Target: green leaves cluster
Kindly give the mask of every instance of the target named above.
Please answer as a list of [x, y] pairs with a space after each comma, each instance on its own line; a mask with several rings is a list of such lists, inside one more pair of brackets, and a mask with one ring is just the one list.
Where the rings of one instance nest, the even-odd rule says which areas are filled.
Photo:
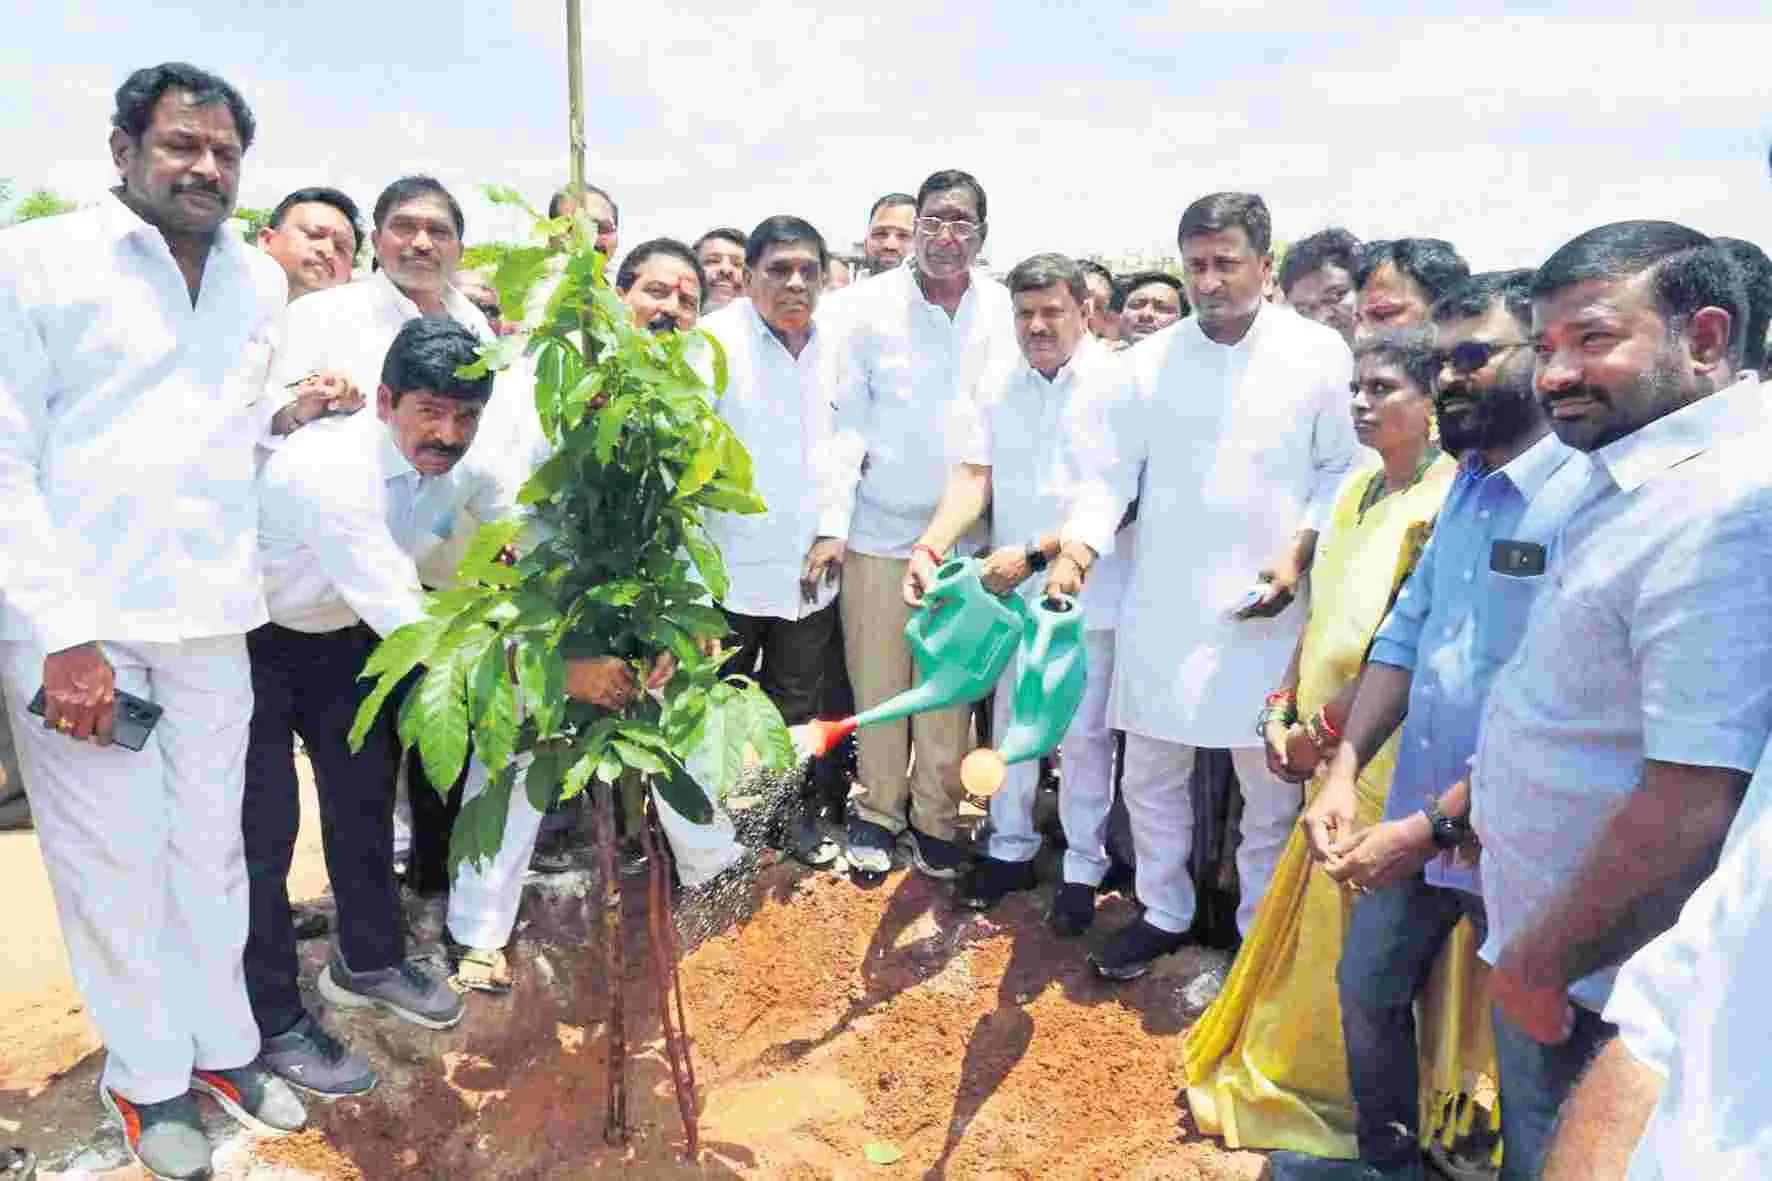
[[[452, 861], [496, 852], [511, 791], [520, 784], [544, 808], [559, 788], [567, 799], [592, 786], [649, 783], [678, 811], [695, 822], [712, 819], [711, 801], [684, 765], [695, 762], [705, 785], [723, 795], [749, 760], [783, 768], [795, 757], [780, 716], [753, 682], [719, 676], [720, 657], [703, 651], [729, 629], [714, 602], [727, 590], [724, 561], [702, 525], [708, 511], [760, 512], [749, 454], [710, 405], [709, 386], [725, 388], [725, 361], [716, 341], [699, 333], [651, 335], [638, 327], [604, 278], [605, 260], [572, 220], [535, 218], [539, 235], [560, 244], [537, 248], [542, 267], [562, 253], [561, 278], [537, 324], [482, 347], [480, 361], [463, 373], [505, 369], [525, 359], [534, 369], [535, 411], [553, 451], [519, 493], [528, 517], [483, 526], [462, 558], [455, 587], [428, 596], [428, 617], [385, 638], [364, 669], [377, 683], [357, 716], [353, 740], [359, 743], [390, 695], [411, 676], [397, 722], [402, 745], [417, 748], [429, 779], [444, 791], [460, 776], [471, 748], [493, 776], [489, 787], [465, 806], [452, 843]], [[619, 714], [565, 697], [568, 660], [612, 656], [629, 663], [640, 682], [663, 651], [675, 656], [676, 670], [660, 701], [646, 695]], [[499, 559], [512, 545], [525, 552], [512, 566]], [[521, 201], [507, 190], [488, 189], [494, 201]]]

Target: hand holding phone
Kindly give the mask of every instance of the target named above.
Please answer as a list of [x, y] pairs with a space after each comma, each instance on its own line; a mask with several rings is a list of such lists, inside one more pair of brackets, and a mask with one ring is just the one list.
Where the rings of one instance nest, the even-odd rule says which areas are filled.
[[[115, 691], [111, 735], [111, 741], [132, 751], [141, 751], [164, 711], [162, 706], [119, 689]], [[40, 688], [27, 707], [29, 713], [39, 717], [45, 716], [46, 701], [44, 690]]]

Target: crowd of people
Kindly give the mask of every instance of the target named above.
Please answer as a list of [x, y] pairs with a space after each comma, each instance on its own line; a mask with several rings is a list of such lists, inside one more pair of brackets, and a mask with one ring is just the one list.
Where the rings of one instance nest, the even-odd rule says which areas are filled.
[[[1772, 729], [1772, 477], [1764, 465], [1764, 366], [1772, 265], [1758, 248], [1663, 221], [1616, 222], [1579, 234], [1535, 270], [1473, 272], [1451, 243], [1429, 237], [1362, 242], [1333, 227], [1294, 241], [1276, 269], [1270, 211], [1256, 194], [1208, 193], [1179, 215], [1180, 276], [1036, 253], [997, 278], [978, 263], [990, 227], [984, 185], [947, 169], [873, 203], [853, 268], [799, 216], [621, 248], [618, 203], [595, 184], [549, 199], [593, 239], [637, 325], [653, 333], [702, 331], [722, 343], [730, 378], [710, 399], [749, 450], [767, 513], [709, 520], [728, 569], [726, 668], [756, 677], [789, 724], [878, 704], [915, 683], [903, 627], [950, 555], [976, 552], [993, 593], [1076, 597], [1087, 619], [1088, 688], [1061, 747], [1062, 872], [1048, 916], [1060, 936], [1084, 936], [1115, 860], [1131, 862], [1138, 916], [1094, 944], [1088, 963], [1105, 981], [1133, 980], [1188, 941], [1196, 910], [1190, 777], [1201, 751], [1228, 750], [1240, 794], [1238, 952], [1222, 993], [1185, 1039], [1188, 1105], [1200, 1130], [1271, 1153], [1274, 1177], [1411, 1178], [1498, 1166], [1501, 1178], [1748, 1177], [1772, 1170], [1772, 1116], [1753, 1054], [1772, 1029], [1750, 992], [1771, 920], [1772, 787], [1758, 774]], [[0, 233], [0, 685], [76, 979], [108, 1053], [99, 1095], [151, 1176], [210, 1176], [196, 1094], [261, 1132], [303, 1128], [307, 1094], [362, 1094], [376, 1074], [303, 1000], [287, 881], [298, 827], [297, 738], [313, 767], [337, 932], [318, 995], [439, 1030], [460, 1021], [467, 993], [511, 988], [505, 957], [527, 870], [547, 857], [549, 816], [516, 791], [499, 856], [449, 872], [451, 818], [486, 773], [434, 786], [399, 751], [388, 708], [355, 750], [349, 736], [376, 643], [422, 614], [474, 525], [519, 514], [518, 489], [547, 455], [521, 371], [460, 377], [483, 343], [546, 306], [547, 279], [517, 309], [460, 264], [467, 227], [454, 195], [423, 175], [388, 184], [369, 213], [329, 186], [291, 192], [250, 247], [228, 222], [255, 127], [246, 99], [216, 75], [175, 62], [134, 72], [117, 91], [110, 145], [120, 184], [98, 205]], [[857, 733], [853, 779], [832, 759], [809, 770], [787, 844], [798, 858], [877, 882], [900, 854], [980, 911], [1037, 884], [1036, 766], [1012, 766], [976, 847], [961, 838], [959, 762], [974, 734], [1007, 727], [1005, 687], [994, 720], [947, 708]], [[611, 710], [671, 678], [666, 653], [641, 678], [613, 655], [570, 660], [566, 692]], [[735, 855], [730, 828], [694, 826], [656, 802], [685, 880], [718, 872]], [[447, 898], [450, 967], [408, 956], [401, 889]], [[1128, 848], [1109, 840], [1115, 806], [1125, 808]], [[395, 850], [402, 793], [411, 847]]]

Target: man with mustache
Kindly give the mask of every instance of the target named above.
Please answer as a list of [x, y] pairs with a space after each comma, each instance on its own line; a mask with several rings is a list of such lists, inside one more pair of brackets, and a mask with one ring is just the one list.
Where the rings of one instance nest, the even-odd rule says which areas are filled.
[[[1529, 270], [1480, 274], [1451, 289], [1432, 309], [1440, 361], [1434, 389], [1442, 447], [1461, 456], [1461, 466], [1419, 563], [1376, 636], [1329, 773], [1302, 820], [1315, 858], [1357, 894], [1339, 968], [1339, 1000], [1356, 1120], [1359, 1161], [1328, 1161], [1285, 1152], [1271, 1158], [1276, 1178], [1319, 1177], [1425, 1179], [1418, 1134], [1418, 1050], [1413, 1004], [1452, 929], [1467, 916], [1480, 932], [1484, 919], [1476, 870], [1451, 858], [1469, 836], [1467, 775], [1485, 697], [1495, 673], [1512, 657], [1542, 579], [1493, 567], [1492, 554], [1547, 548], [1587, 482], [1587, 460], [1554, 437], [1534, 391]], [[1358, 774], [1401, 724], [1403, 734], [1382, 823], [1355, 828]]]
[[288, 277], [291, 301], [310, 293], [349, 283], [361, 236], [360, 212], [354, 201], [339, 190], [326, 187], [310, 187], [291, 192], [274, 208], [266, 225], [258, 231], [257, 244], [281, 266]]
[[697, 256], [689, 247], [674, 239], [660, 238], [647, 241], [635, 247], [623, 258], [612, 286], [633, 313], [636, 324], [654, 333], [689, 329], [695, 327], [700, 316], [707, 281]]
[[[287, 279], [269, 256], [249, 248], [227, 224], [256, 124], [246, 100], [225, 80], [185, 63], [137, 69], [117, 88], [109, 147], [120, 184], [96, 206], [0, 232], [0, 677], [71, 964], [107, 1053], [100, 1095], [132, 1155], [157, 1178], [209, 1177], [212, 1157], [192, 1091], [209, 1094], [238, 1120], [260, 1130], [294, 1131], [306, 1122], [300, 1100], [258, 1062], [259, 1041], [239, 963], [249, 914], [239, 815], [253, 688], [244, 636], [266, 619], [256, 540], [255, 452], [271, 430], [296, 427], [308, 413], [265, 379], [277, 317], [287, 301]], [[163, 711], [140, 752], [110, 744], [121, 690], [149, 700]], [[27, 710], [41, 689], [41, 717]]]
[[1728, 252], [1694, 230], [1669, 222], [1633, 220], [1592, 229], [1559, 249], [1536, 273], [1531, 289], [1536, 391], [1560, 440], [1589, 454], [1592, 469], [1580, 500], [1556, 538], [1546, 574], [1536, 553], [1516, 550], [1493, 556], [1516, 576], [1549, 578], [1531, 609], [1515, 658], [1498, 673], [1487, 701], [1471, 771], [1472, 825], [1482, 847], [1481, 870], [1502, 1103], [1505, 1177], [1537, 1177], [1557, 1112], [1589, 1058], [1616, 1032], [1602, 1016], [1618, 963], [1671, 923], [1699, 881], [1709, 873], [1772, 727], [1772, 485], [1763, 462], [1764, 390], [1738, 379], [1748, 304]]
[[1287, 251], [1279, 272], [1278, 283], [1286, 303], [1300, 314], [1337, 331], [1351, 346], [1355, 331], [1356, 285], [1353, 275], [1358, 265], [1360, 242], [1346, 229], [1331, 227], [1294, 242]]
[[1134, 539], [1138, 554], [1122, 604], [1108, 721], [1126, 732], [1121, 789], [1130, 815], [1143, 915], [1111, 937], [1091, 963], [1104, 978], [1129, 980], [1184, 943], [1196, 909], [1188, 862], [1195, 824], [1187, 790], [1197, 748], [1229, 748], [1245, 802], [1237, 862], [1242, 893], [1237, 926], [1247, 931], [1297, 815], [1302, 790], [1271, 772], [1246, 709], [1278, 682], [1294, 651], [1299, 613], [1284, 616], [1311, 562], [1318, 530], [1357, 449], [1346, 407], [1353, 358], [1336, 333], [1263, 300], [1270, 265], [1271, 223], [1266, 204], [1255, 194], [1217, 192], [1188, 206], [1177, 228], [1191, 317], [1127, 353], [1128, 371], [1091, 432], [1080, 432], [1082, 479], [1047, 589], [1077, 594], [1097, 554], [1109, 551], [1129, 504], [1140, 499]]
[[1137, 344], [1181, 319], [1187, 308], [1182, 281], [1164, 272], [1150, 271], [1127, 276], [1120, 284], [1122, 295], [1119, 322], [1119, 336], [1128, 346]]
[[917, 199], [910, 194], [895, 192], [881, 196], [870, 209], [868, 227], [863, 243], [864, 261], [869, 275], [879, 274], [901, 265], [914, 251], [914, 223], [918, 209]]
[[721, 227], [709, 231], [695, 241], [693, 248], [705, 276], [707, 285], [703, 311], [709, 313], [718, 311], [745, 294], [747, 276], [746, 261], [747, 240], [743, 232], [733, 228]]
[[[1040, 254], [1021, 262], [1008, 275], [1021, 361], [987, 376], [982, 385], [972, 436], [913, 555], [902, 588], [908, 602], [919, 604], [936, 568], [928, 555], [944, 551], [989, 510], [993, 551], [983, 566], [986, 589], [1003, 595], [1018, 588], [1031, 600], [1040, 586], [1033, 576], [1060, 552], [1056, 529], [1068, 507], [1074, 471], [1073, 437], [1087, 430], [1089, 403], [1119, 376], [1110, 350], [1086, 328], [1091, 298], [1082, 266], [1062, 255]], [[1131, 538], [1125, 537], [1095, 567], [1081, 604], [1085, 612], [1088, 677], [1086, 694], [1063, 740], [1064, 776], [1059, 812], [1066, 842], [1063, 877], [1048, 921], [1062, 937], [1080, 936], [1094, 921], [1097, 891], [1109, 867], [1105, 838], [1112, 793], [1112, 738], [1106, 724], [1107, 693], [1114, 674], [1114, 630]], [[990, 805], [992, 828], [988, 851], [962, 879], [956, 898], [968, 908], [987, 910], [1011, 892], [1035, 887], [1034, 859], [1043, 842], [1034, 825], [1038, 763], [1013, 765]], [[996, 691], [994, 733], [1007, 733], [1014, 686], [1012, 670]]]
[[[987, 199], [981, 184], [964, 170], [941, 170], [925, 180], [916, 198], [914, 261], [846, 291], [842, 311], [846, 347], [836, 401], [838, 428], [857, 441], [852, 454], [865, 459], [848, 473], [854, 504], [844, 565], [842, 623], [847, 666], [858, 708], [869, 709], [912, 686], [915, 669], [902, 633], [911, 609], [903, 598], [902, 581], [960, 450], [973, 389], [985, 374], [1014, 360], [1014, 328], [1008, 290], [974, 265], [987, 235]], [[960, 795], [958, 768], [968, 727], [964, 707], [932, 711], [857, 732], [861, 791], [848, 823], [848, 861], [862, 882], [877, 880], [890, 870], [895, 839], [909, 824], [914, 864], [928, 876], [951, 880], [960, 872], [964, 854], [954, 840]], [[939, 563], [945, 554], [924, 555]]]
[[1406, 238], [1368, 242], [1361, 247], [1354, 272], [1356, 336], [1427, 323], [1433, 303], [1453, 286], [1469, 276], [1469, 267], [1448, 241], [1432, 238]]
[[[763, 514], [709, 513], [705, 527], [725, 560], [729, 586], [720, 604], [732, 629], [728, 670], [757, 678], [790, 727], [810, 720], [821, 705], [828, 649], [838, 631], [837, 590], [852, 509], [831, 417], [839, 344], [816, 319], [829, 257], [823, 238], [813, 226], [798, 217], [776, 216], [761, 222], [750, 235], [743, 259], [750, 297], [709, 316], [701, 326], [724, 346], [730, 383], [713, 405], [751, 453], [756, 488], [769, 507]], [[825, 836], [823, 821], [840, 820], [844, 797], [833, 765], [822, 759], [810, 769], [805, 797], [790, 837], [794, 854], [810, 865], [828, 864], [838, 855], [837, 845]]]

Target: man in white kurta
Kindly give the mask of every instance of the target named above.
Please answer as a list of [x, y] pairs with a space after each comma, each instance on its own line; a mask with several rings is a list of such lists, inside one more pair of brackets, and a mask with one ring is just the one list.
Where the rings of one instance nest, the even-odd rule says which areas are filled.
[[[1188, 207], [1179, 234], [1193, 315], [1128, 352], [1126, 380], [1106, 408], [1102, 444], [1063, 538], [1102, 552], [1132, 499], [1137, 496], [1136, 559], [1122, 605], [1109, 723], [1126, 731], [1122, 788], [1133, 828], [1142, 918], [1116, 936], [1093, 961], [1102, 975], [1125, 980], [1141, 974], [1154, 957], [1179, 946], [1194, 917], [1195, 894], [1188, 870], [1193, 821], [1187, 789], [1196, 747], [1230, 747], [1245, 803], [1237, 863], [1242, 893], [1238, 926], [1247, 931], [1301, 803], [1301, 789], [1269, 773], [1253, 718], [1287, 666], [1305, 610], [1291, 604], [1337, 487], [1358, 449], [1345, 408], [1352, 366], [1347, 347], [1335, 333], [1261, 299], [1270, 231], [1266, 207], [1252, 194], [1215, 194]], [[1076, 580], [1072, 557], [1060, 560], [1051, 580], [1059, 590]]]
[[[0, 674], [74, 976], [108, 1053], [100, 1099], [123, 1127], [129, 1150], [163, 1177], [208, 1176], [210, 1154], [190, 1091], [209, 1091], [244, 1123], [290, 1129], [306, 1118], [292, 1092], [256, 1065], [258, 1042], [240, 963], [247, 927], [247, 884], [241, 832], [242, 778], [252, 700], [244, 634], [265, 620], [256, 544], [255, 447], [285, 415], [263, 386], [274, 322], [287, 297], [282, 270], [224, 227], [254, 125], [245, 103], [226, 82], [185, 65], [140, 69], [120, 88], [110, 147], [123, 183], [95, 206], [0, 233]], [[151, 700], [164, 710], [141, 752], [89, 740], [109, 734], [115, 690]], [[46, 717], [26, 712], [41, 687]]]
[[[913, 263], [851, 287], [842, 304], [845, 342], [836, 412], [838, 429], [860, 440], [864, 458], [855, 487], [841, 608], [847, 666], [859, 710], [870, 709], [913, 686], [916, 671], [902, 631], [910, 615], [900, 589], [918, 535], [930, 520], [949, 472], [959, 457], [971, 391], [993, 364], [1014, 358], [1014, 342], [1007, 289], [974, 265], [987, 229], [983, 188], [968, 173], [935, 173], [920, 189]], [[848, 858], [858, 876], [875, 879], [889, 870], [895, 837], [909, 827], [918, 870], [938, 878], [956, 877], [963, 859], [954, 839], [960, 793], [958, 766], [968, 726], [966, 710], [957, 706], [865, 728], [856, 734], [862, 794], [854, 800], [848, 835]]]
[[[1088, 429], [1094, 401], [1118, 385], [1118, 361], [1086, 328], [1090, 296], [1082, 268], [1064, 255], [1042, 254], [1027, 259], [1008, 274], [1021, 359], [986, 376], [976, 398], [971, 437], [907, 573], [907, 593], [915, 600], [935, 568], [927, 552], [941, 552], [989, 506], [992, 552], [982, 571], [988, 588], [1003, 594], [1013, 587], [1031, 603], [1042, 589], [1034, 575], [1059, 553], [1058, 529], [1069, 510], [1076, 481], [1075, 440]], [[1080, 604], [1085, 614], [1087, 681], [1085, 695], [1063, 739], [1064, 773], [1058, 808], [1066, 842], [1062, 884], [1055, 899], [1050, 921], [1060, 935], [1079, 935], [1093, 923], [1096, 891], [1109, 868], [1105, 837], [1112, 796], [1112, 742], [1105, 711], [1114, 668], [1114, 631], [1128, 556], [1111, 542], [1093, 567]], [[986, 910], [1009, 892], [1035, 886], [1033, 861], [1042, 843], [1033, 821], [1039, 778], [1037, 760], [1012, 765], [990, 804], [991, 832], [987, 855], [974, 863], [956, 893], [963, 906]], [[993, 734], [1005, 735], [1011, 726], [1016, 667], [1013, 663], [996, 691]]]
[[[728, 583], [720, 604], [732, 629], [730, 671], [755, 676], [790, 727], [810, 720], [820, 706], [828, 648], [837, 632], [837, 586], [851, 509], [850, 486], [843, 476], [856, 462], [841, 459], [832, 410], [838, 348], [814, 320], [829, 255], [819, 231], [799, 218], [771, 217], [754, 229], [745, 247], [746, 299], [735, 300], [700, 323], [721, 344], [727, 357], [728, 385], [713, 405], [750, 453], [756, 490], [769, 508], [762, 514], [708, 513], [706, 529], [724, 559]], [[844, 797], [830, 791], [809, 795], [795, 823], [792, 845], [796, 855], [815, 865], [835, 860], [837, 846], [822, 837], [819, 823], [832, 811], [839, 820]], [[835, 766], [820, 763], [808, 774], [839, 781]]]

